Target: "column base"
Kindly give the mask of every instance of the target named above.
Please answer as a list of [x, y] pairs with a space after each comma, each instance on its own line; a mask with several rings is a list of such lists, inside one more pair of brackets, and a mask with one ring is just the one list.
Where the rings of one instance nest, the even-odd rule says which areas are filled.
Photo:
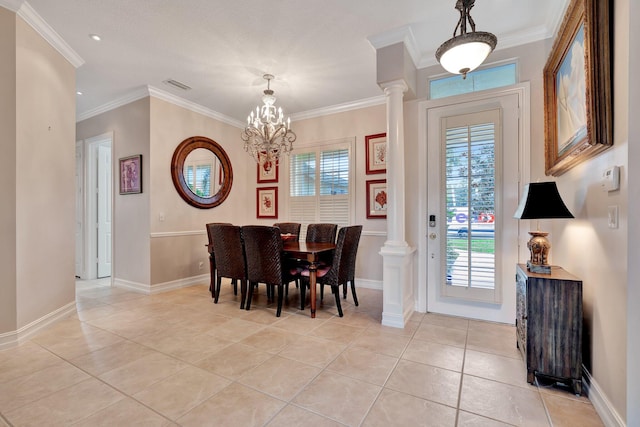
[[414, 303], [413, 263], [415, 248], [409, 247], [404, 241], [402, 245], [397, 242], [386, 242], [379, 253], [383, 258], [383, 303], [382, 324], [385, 326], [403, 328], [414, 310], [415, 302]]

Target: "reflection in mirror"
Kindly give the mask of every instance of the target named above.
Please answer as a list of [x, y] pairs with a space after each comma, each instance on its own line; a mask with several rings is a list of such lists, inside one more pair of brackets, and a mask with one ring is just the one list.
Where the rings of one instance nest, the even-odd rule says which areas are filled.
[[183, 172], [187, 186], [196, 195], [203, 198], [209, 198], [218, 193], [223, 182], [224, 176], [219, 159], [209, 150], [202, 148], [198, 148], [189, 153], [185, 160]]
[[233, 180], [233, 174], [230, 160], [223, 148], [213, 140], [202, 136], [195, 136], [186, 139], [179, 144], [174, 153], [171, 164], [171, 170], [172, 180], [178, 193], [188, 204], [201, 209], [208, 209], [219, 205], [226, 199], [230, 192]]

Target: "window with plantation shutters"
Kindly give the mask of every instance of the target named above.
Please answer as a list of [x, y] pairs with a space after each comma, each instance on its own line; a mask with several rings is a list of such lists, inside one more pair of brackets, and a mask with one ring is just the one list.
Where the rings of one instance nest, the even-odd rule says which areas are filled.
[[341, 227], [350, 224], [352, 213], [352, 182], [351, 149], [352, 141], [347, 141], [319, 146], [297, 148], [289, 157], [289, 183], [290, 187], [288, 205], [288, 220], [302, 223], [300, 240], [305, 238], [307, 225], [313, 223], [334, 223]]

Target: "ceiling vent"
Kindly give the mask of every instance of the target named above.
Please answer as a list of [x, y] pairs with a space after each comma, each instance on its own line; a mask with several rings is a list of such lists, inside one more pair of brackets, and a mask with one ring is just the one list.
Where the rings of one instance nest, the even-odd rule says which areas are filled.
[[162, 82], [166, 84], [185, 91], [189, 90], [192, 88], [180, 82], [173, 79], [168, 79]]

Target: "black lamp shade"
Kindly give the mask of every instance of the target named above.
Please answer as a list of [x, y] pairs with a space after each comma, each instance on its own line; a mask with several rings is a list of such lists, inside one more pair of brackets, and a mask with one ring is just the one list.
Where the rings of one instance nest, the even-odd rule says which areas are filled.
[[522, 219], [536, 219], [559, 218], [574, 218], [562, 200], [560, 196], [555, 182], [548, 182], [530, 183], [526, 185], [518, 207], [513, 218]]

